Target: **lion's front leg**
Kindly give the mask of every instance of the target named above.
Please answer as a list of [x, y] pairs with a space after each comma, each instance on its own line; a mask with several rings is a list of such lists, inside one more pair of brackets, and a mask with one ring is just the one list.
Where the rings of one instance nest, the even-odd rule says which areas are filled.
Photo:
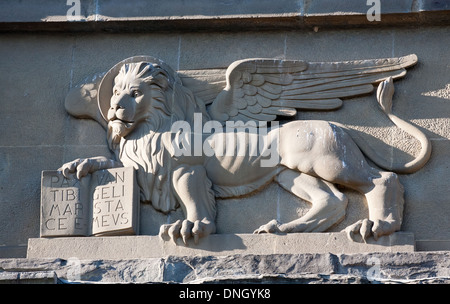
[[114, 168], [123, 167], [123, 163], [115, 161], [102, 156], [97, 157], [77, 159], [73, 161], [66, 163], [57, 170], [61, 171], [65, 177], [68, 178], [72, 175], [75, 174], [78, 179], [80, 179], [90, 173], [100, 170]]
[[197, 244], [200, 237], [204, 237], [216, 231], [215, 221], [216, 211], [216, 204], [214, 194], [211, 188], [212, 184], [206, 174], [206, 169], [202, 166], [191, 166], [183, 165], [174, 170], [172, 179], [173, 187], [177, 195], [186, 217], [185, 221], [178, 221], [173, 224], [165, 225], [161, 226], [160, 233], [161, 238], [166, 235], [170, 237], [175, 243], [180, 236], [187, 245], [187, 240], [192, 237]]

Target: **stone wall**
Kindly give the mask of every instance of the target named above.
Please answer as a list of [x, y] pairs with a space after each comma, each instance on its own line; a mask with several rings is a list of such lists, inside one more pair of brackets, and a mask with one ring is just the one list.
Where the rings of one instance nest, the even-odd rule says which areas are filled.
[[[0, 184], [0, 257], [24, 257], [28, 238], [39, 237], [40, 175], [42, 170], [52, 170], [76, 158], [102, 155], [110, 156], [103, 128], [94, 121], [74, 119], [64, 110], [64, 98], [71, 88], [86, 78], [107, 70], [120, 60], [136, 55], [148, 55], [160, 58], [176, 70], [212, 68], [225, 68], [235, 60], [254, 57], [262, 57], [319, 61], [334, 61], [394, 57], [416, 53], [420, 62], [409, 70], [405, 78], [396, 82], [393, 111], [400, 117], [417, 125], [432, 140], [433, 150], [430, 162], [416, 174], [400, 176], [405, 187], [406, 203], [402, 230], [414, 233], [418, 250], [450, 250], [450, 194], [449, 190], [450, 132], [450, 5], [444, 1], [408, 1], [382, 2], [382, 22], [367, 22], [365, 1], [353, 1], [345, 7], [335, 7], [334, 1], [268, 1], [230, 1], [212, 8], [210, 1], [192, 1], [187, 13], [183, 6], [160, 4], [155, 10], [143, 1], [137, 1], [137, 6], [120, 5], [118, 1], [84, 1], [81, 10], [83, 17], [79, 22], [66, 22], [66, 1], [48, 0], [38, 8], [25, 2], [3, 1], [0, 5], [0, 105]], [[298, 119], [322, 119], [341, 122], [364, 134], [365, 138], [391, 158], [408, 160], [419, 151], [419, 145], [387, 121], [378, 109], [373, 95], [345, 100], [342, 110], [330, 112], [299, 112]], [[274, 217], [283, 221], [291, 220], [305, 212], [309, 205], [297, 200], [276, 185], [271, 185], [254, 196], [218, 202], [218, 233], [249, 233]], [[180, 210], [167, 216], [157, 213], [148, 205], [141, 205], [141, 234], [156, 235], [160, 225], [183, 217]], [[347, 218], [331, 231], [338, 231], [367, 214], [364, 198], [356, 192], [344, 190], [350, 200]], [[187, 1], [175, 1], [181, 5]]]

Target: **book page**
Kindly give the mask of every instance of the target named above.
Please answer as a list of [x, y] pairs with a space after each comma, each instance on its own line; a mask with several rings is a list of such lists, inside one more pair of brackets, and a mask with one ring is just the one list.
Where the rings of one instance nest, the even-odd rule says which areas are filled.
[[86, 236], [89, 234], [90, 222], [90, 206], [89, 189], [90, 175], [79, 180], [75, 178], [69, 179], [63, 176], [62, 171], [43, 171], [41, 181], [41, 222], [40, 237], [68, 236]]
[[91, 233], [94, 235], [112, 235], [137, 234], [138, 226], [138, 221], [139, 199], [134, 169], [129, 166], [124, 168], [120, 168], [101, 170], [93, 173], [91, 179], [92, 207], [92, 229]]

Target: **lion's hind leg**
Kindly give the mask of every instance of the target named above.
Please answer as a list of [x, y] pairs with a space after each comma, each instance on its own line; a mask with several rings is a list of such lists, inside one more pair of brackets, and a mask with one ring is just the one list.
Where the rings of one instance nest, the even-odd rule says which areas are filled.
[[391, 234], [396, 231], [400, 230], [403, 215], [404, 195], [404, 190], [396, 173], [380, 171], [372, 169], [378, 173], [372, 177], [368, 188], [367, 186], [362, 189], [354, 188], [365, 194], [368, 205], [369, 213], [369, 218], [360, 220], [346, 228], [345, 231], [350, 239], [353, 239], [354, 234], [360, 234], [364, 242], [371, 234], [376, 241], [380, 236]]
[[281, 224], [274, 220], [256, 230], [255, 233], [274, 232], [290, 233], [291, 232], [321, 232], [325, 231], [342, 220], [345, 216], [348, 199], [332, 184], [315, 177], [289, 169], [283, 171], [276, 177], [275, 181], [281, 185], [285, 189], [303, 200], [309, 201], [312, 205], [311, 209], [303, 216], [297, 219], [287, 223]]

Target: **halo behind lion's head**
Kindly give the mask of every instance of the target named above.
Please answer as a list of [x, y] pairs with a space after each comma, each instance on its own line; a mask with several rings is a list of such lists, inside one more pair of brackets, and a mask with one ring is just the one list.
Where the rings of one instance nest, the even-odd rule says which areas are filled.
[[108, 121], [107, 116], [108, 110], [110, 106], [110, 101], [113, 94], [114, 79], [118, 74], [123, 65], [130, 63], [147, 62], [158, 66], [166, 72], [168, 79], [171, 84], [176, 84], [182, 85], [182, 83], [176, 72], [172, 68], [162, 61], [156, 58], [149, 56], [134, 56], [121, 61], [115, 65], [104, 75], [99, 87], [97, 97], [98, 105], [100, 112], [105, 120]]

